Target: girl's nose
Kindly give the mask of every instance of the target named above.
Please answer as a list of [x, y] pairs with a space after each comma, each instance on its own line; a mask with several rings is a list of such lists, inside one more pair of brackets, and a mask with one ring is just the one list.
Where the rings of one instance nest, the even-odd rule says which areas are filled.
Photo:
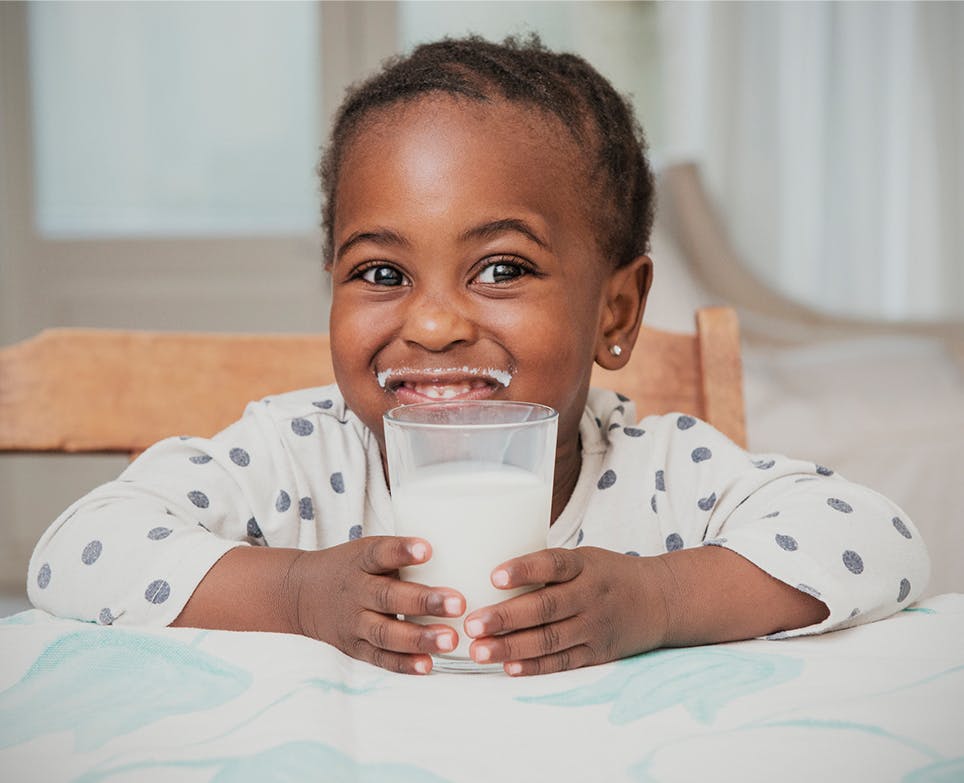
[[460, 308], [457, 302], [452, 301], [443, 296], [423, 296], [414, 297], [406, 313], [401, 333], [402, 339], [430, 351], [443, 351], [457, 344], [474, 342], [477, 336], [476, 325]]

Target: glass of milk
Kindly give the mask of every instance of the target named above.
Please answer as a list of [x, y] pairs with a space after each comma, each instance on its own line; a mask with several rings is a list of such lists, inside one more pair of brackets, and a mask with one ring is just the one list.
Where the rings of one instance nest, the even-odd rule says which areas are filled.
[[[558, 414], [554, 409], [529, 402], [490, 401], [443, 401], [401, 406], [384, 414], [387, 458], [397, 536], [421, 536], [432, 545], [432, 557], [427, 563], [401, 569], [401, 579], [437, 587], [452, 587], [466, 596], [467, 613], [523, 593], [526, 589], [504, 590], [491, 585], [491, 570], [508, 559], [545, 548], [549, 529]], [[460, 618], [408, 617], [414, 622], [451, 625], [459, 635], [459, 645], [451, 653], [434, 655], [435, 671], [501, 671], [501, 664], [478, 665], [468, 657], [471, 638], [466, 635]]]

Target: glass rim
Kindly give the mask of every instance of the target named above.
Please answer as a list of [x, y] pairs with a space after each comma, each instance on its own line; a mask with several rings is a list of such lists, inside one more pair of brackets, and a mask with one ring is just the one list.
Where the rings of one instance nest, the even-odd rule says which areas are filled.
[[[559, 414], [557, 410], [544, 404], [512, 400], [439, 400], [395, 406], [383, 414], [384, 423], [404, 427], [414, 427], [430, 429], [453, 429], [469, 427], [475, 429], [517, 428], [541, 425], [558, 418]], [[451, 423], [413, 420], [397, 417], [400, 411], [413, 411], [443, 408], [452, 408], [457, 406], [464, 407], [483, 408], [487, 407], [524, 408], [535, 411], [539, 414], [534, 418], [521, 421], [467, 423]]]

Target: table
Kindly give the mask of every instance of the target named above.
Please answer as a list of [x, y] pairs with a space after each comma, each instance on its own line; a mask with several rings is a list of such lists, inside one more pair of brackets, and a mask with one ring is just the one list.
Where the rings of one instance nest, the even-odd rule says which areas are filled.
[[324, 644], [296, 636], [183, 629], [109, 628], [56, 619], [34, 609], [0, 621], [0, 780], [90, 783], [97, 781], [370, 781], [380, 783], [459, 781], [659, 781], [898, 781], [916, 783], [964, 780], [964, 594], [950, 594], [928, 599], [887, 620], [822, 636], [778, 641], [757, 640], [687, 649], [662, 650], [602, 666], [534, 678], [436, 673], [426, 677], [395, 675], [354, 660]]

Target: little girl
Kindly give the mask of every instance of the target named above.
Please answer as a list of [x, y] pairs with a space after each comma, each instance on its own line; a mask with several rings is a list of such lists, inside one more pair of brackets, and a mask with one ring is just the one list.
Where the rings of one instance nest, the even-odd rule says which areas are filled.
[[356, 657], [398, 672], [428, 673], [432, 654], [455, 649], [458, 634], [446, 625], [416, 625], [396, 615], [460, 617], [465, 598], [451, 588], [400, 582], [396, 571], [431, 558], [431, 541], [395, 537], [384, 463], [382, 413], [396, 405], [436, 399], [509, 399], [546, 403], [560, 412], [549, 548], [493, 567], [493, 585], [544, 587], [467, 615], [462, 626], [475, 661], [501, 664], [512, 675], [544, 673], [599, 663], [661, 647], [815, 633], [882, 618], [911, 602], [925, 588], [930, 564], [919, 533], [901, 511], [883, 497], [810, 462], [746, 453], [709, 426], [684, 414], [635, 419], [632, 406], [613, 393], [588, 388], [593, 363], [618, 370], [633, 351], [653, 273], [647, 251], [654, 210], [653, 180], [631, 108], [595, 70], [576, 56], [550, 53], [535, 40], [497, 45], [473, 38], [423, 45], [348, 93], [320, 169], [325, 199], [325, 261], [332, 278], [331, 343], [337, 386], [291, 392], [250, 404], [242, 419], [211, 439], [174, 437], [150, 448], [119, 477], [74, 504], [44, 534], [29, 565], [29, 595], [36, 606], [58, 615], [109, 624], [146, 624], [301, 633], [329, 643]]

